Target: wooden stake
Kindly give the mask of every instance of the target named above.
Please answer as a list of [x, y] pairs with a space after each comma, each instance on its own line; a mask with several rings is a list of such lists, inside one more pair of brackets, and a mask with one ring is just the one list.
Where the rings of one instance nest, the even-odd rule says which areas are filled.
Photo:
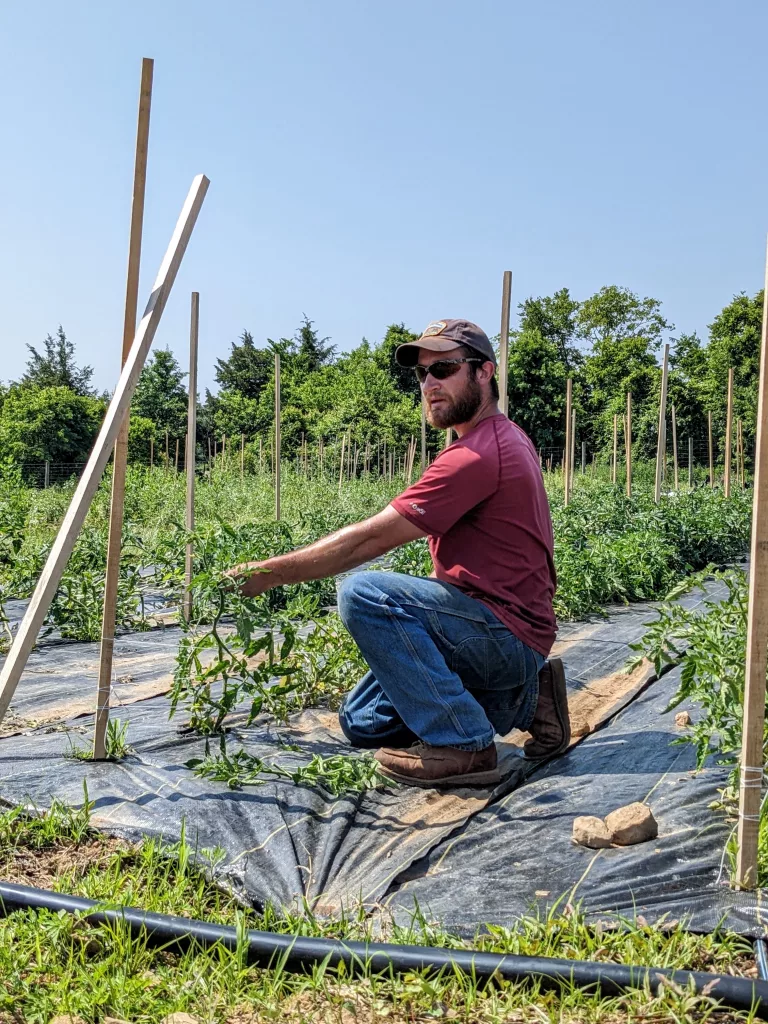
[[740, 487], [743, 491], [745, 487], [745, 466], [744, 451], [743, 428], [741, 417], [737, 422], [738, 447], [739, 455], [738, 459], [739, 467], [738, 471], [739, 473]]
[[673, 445], [673, 457], [674, 479], [674, 488], [676, 492], [679, 488], [679, 479], [678, 456], [677, 439], [676, 412], [675, 405], [672, 403], [671, 410], [672, 433]]
[[732, 440], [733, 396], [733, 392], [734, 374], [733, 367], [730, 367], [728, 372], [726, 428], [724, 462], [724, 493], [726, 498], [730, 497], [731, 487], [731, 462]]
[[178, 472], [179, 464], [179, 440], [177, 437], [175, 444], [175, 471]]
[[618, 444], [618, 415], [614, 413], [613, 424], [613, 449], [612, 472], [612, 484], [616, 485], [617, 479], [617, 466]]
[[585, 473], [586, 459], [586, 441], [581, 441], [581, 474], [584, 475]]
[[[122, 537], [130, 412], [128, 407], [119, 428], [114, 450], [113, 470], [102, 621], [102, 633], [97, 688], [96, 713], [93, 740], [93, 759], [102, 761], [106, 755], [106, 733], [108, 724]], [[154, 60], [145, 57], [142, 61], [129, 240], [129, 246], [121, 359], [121, 369], [125, 364], [136, 332], [138, 293], [145, 193]]]
[[689, 436], [689, 453], [688, 462], [689, 488], [693, 489], [693, 440], [691, 436]]
[[341, 494], [344, 477], [344, 470], [345, 462], [344, 458], [346, 439], [346, 431], [342, 435], [342, 440], [340, 454], [339, 484], [338, 487], [339, 494]]
[[445, 442], [444, 447], [446, 448], [452, 443], [453, 437], [453, 431], [450, 427], [445, 430]]
[[627, 392], [627, 403], [625, 437], [626, 471], [626, 495], [631, 498], [632, 488], [632, 399], [631, 392]]
[[712, 418], [711, 410], [708, 414], [708, 443], [709, 465], [709, 477], [710, 487], [714, 488], [715, 484], [714, 477], [714, 460], [713, 441]]
[[154, 465], [154, 438], [150, 436], [150, 469], [152, 469]]
[[764, 729], [766, 674], [768, 655], [768, 261], [767, 257], [763, 311], [756, 437], [754, 489], [747, 622], [746, 669], [740, 769], [741, 773], [736, 868], [736, 883], [745, 888], [754, 888], [757, 883], [758, 838], [764, 764]]
[[426, 446], [426, 415], [424, 402], [422, 398], [421, 407], [421, 454], [420, 471], [422, 476], [424, 474], [426, 466], [426, 455], [427, 451]]
[[572, 487], [575, 474], [575, 463], [576, 413], [574, 409], [572, 412], [571, 435], [570, 469], [570, 482]]
[[245, 444], [245, 435], [241, 434], [240, 466], [240, 470], [241, 482], [244, 478], [244, 466]]
[[201, 175], [194, 180], [152, 290], [148, 303], [122, 371], [100, 431], [10, 650], [0, 673], [0, 723], [4, 717], [61, 579], [67, 561], [76, 542], [135, 390], [137, 382], [159, 323], [209, 184], [208, 179]]
[[508, 351], [511, 293], [511, 284], [512, 276], [511, 271], [505, 271], [503, 275], [502, 303], [500, 337], [500, 348], [498, 370], [499, 382], [499, 410], [508, 416]]
[[564, 505], [568, 506], [570, 498], [570, 487], [571, 483], [570, 476], [571, 427], [572, 423], [572, 378], [567, 378], [566, 393], [566, 418], [565, 443], [563, 461], [563, 475]]
[[669, 344], [665, 344], [662, 371], [660, 402], [658, 421], [657, 450], [655, 488], [655, 501], [658, 505], [660, 499], [663, 474], [663, 466], [666, 455], [666, 407], [668, 375]]
[[[186, 466], [186, 517], [185, 524], [187, 532], [192, 533], [195, 527], [195, 503], [196, 422], [197, 374], [198, 352], [199, 310], [199, 293], [192, 292], [191, 299], [189, 377], [187, 437], [185, 458]], [[192, 613], [192, 595], [191, 584], [193, 568], [193, 544], [189, 541], [186, 546], [185, 559], [185, 580], [183, 606], [185, 620], [190, 621]]]
[[274, 357], [275, 387], [275, 408], [274, 439], [275, 461], [275, 519], [280, 522], [281, 516], [281, 507], [280, 503], [281, 493], [281, 388], [280, 355], [276, 352]]

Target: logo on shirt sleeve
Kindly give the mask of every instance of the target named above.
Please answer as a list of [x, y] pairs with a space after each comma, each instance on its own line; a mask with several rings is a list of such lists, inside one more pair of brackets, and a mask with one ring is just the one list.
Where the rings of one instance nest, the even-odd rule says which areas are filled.
[[426, 514], [426, 510], [421, 507], [415, 502], [411, 502], [410, 507], [421, 515]]

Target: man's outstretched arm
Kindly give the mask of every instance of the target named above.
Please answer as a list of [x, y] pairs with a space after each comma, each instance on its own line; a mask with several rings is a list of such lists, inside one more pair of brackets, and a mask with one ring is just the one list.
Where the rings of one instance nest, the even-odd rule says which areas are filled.
[[358, 566], [410, 541], [423, 537], [425, 533], [389, 505], [383, 511], [359, 523], [345, 527], [303, 548], [259, 562], [244, 563], [229, 570], [227, 574], [237, 581], [241, 591], [246, 596], [256, 596], [276, 586], [299, 583], [335, 575]]

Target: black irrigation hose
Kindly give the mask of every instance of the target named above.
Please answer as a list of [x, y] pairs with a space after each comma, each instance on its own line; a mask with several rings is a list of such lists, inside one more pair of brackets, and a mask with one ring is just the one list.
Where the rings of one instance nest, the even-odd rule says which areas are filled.
[[[475, 951], [381, 943], [347, 942], [250, 930], [241, 936], [247, 943], [247, 962], [264, 967], [279, 965], [295, 973], [325, 962], [334, 967], [342, 963], [353, 972], [366, 968], [374, 973], [455, 970], [484, 982], [495, 976], [514, 982], [534, 980], [547, 990], [573, 985], [611, 996], [647, 986], [656, 994], [667, 980], [687, 990], [691, 983], [696, 993], [708, 995], [731, 1008], [754, 1012], [768, 1020], [768, 982], [700, 972], [617, 965], [612, 963], [494, 954]], [[145, 937], [154, 944], [180, 951], [196, 946], [207, 947], [219, 943], [231, 951], [238, 947], [238, 931], [233, 927], [124, 907], [107, 910], [92, 900], [30, 887], [0, 882], [0, 912], [4, 914], [24, 909], [43, 909], [80, 915], [93, 924], [117, 924], [125, 921], [133, 935]]]
[[763, 938], [759, 938], [754, 941], [753, 946], [758, 973], [758, 977], [764, 981], [768, 981], [768, 942]]

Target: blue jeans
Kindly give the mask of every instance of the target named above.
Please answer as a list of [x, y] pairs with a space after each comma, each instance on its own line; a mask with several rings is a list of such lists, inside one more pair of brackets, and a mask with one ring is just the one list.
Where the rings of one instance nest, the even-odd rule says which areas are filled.
[[492, 742], [495, 732], [504, 735], [513, 728], [526, 729], [533, 718], [538, 698], [538, 672], [546, 659], [523, 643], [485, 606], [452, 585], [433, 579], [381, 571], [360, 571], [344, 578], [338, 585], [338, 607], [343, 622], [356, 641], [370, 669], [348, 695], [339, 714], [342, 731], [354, 746], [372, 748], [383, 746], [406, 747], [420, 739], [432, 745], [480, 751]]

